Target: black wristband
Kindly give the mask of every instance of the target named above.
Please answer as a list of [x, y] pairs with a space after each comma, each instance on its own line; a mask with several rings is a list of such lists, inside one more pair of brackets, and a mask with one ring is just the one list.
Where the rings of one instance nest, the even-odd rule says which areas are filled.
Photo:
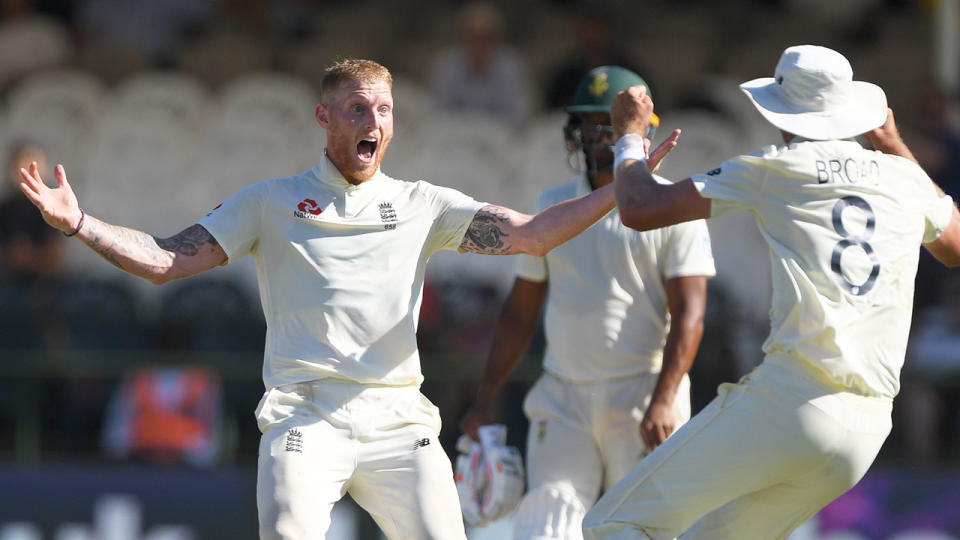
[[80, 231], [83, 226], [85, 217], [85, 214], [81, 207], [80, 211], [81, 213], [81, 217], [76, 228], [72, 232], [68, 233], [64, 232], [63, 234], [67, 237], [71, 237], [76, 235]]

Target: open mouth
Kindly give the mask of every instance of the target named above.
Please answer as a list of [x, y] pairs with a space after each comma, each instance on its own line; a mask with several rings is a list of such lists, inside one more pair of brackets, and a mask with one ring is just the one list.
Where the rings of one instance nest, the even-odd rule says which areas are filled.
[[378, 143], [376, 139], [370, 138], [361, 140], [357, 145], [357, 154], [361, 161], [369, 162], [373, 160]]

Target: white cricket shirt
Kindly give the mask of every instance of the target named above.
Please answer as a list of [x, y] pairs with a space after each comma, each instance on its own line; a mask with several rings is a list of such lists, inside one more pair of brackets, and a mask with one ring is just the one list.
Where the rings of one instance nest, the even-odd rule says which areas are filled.
[[[544, 257], [518, 255], [517, 276], [532, 281], [549, 281], [544, 323], [547, 344], [544, 359], [544, 369], [566, 380], [592, 382], [629, 376], [644, 372], [659, 372], [662, 361], [662, 350], [669, 327], [665, 282], [669, 278], [691, 276], [713, 276], [715, 272], [708, 231], [704, 221], [690, 222], [652, 231], [640, 232], [625, 227], [621, 222], [618, 210], [613, 210], [584, 232], [552, 250]], [[584, 176], [542, 192], [537, 201], [537, 212], [563, 201], [588, 194], [591, 190]]]
[[417, 385], [423, 382], [415, 336], [427, 258], [440, 249], [457, 249], [475, 213], [484, 205], [455, 190], [426, 183], [395, 180], [378, 171], [374, 177], [356, 186], [347, 183], [333, 164], [327, 159], [311, 170], [289, 178], [262, 181], [241, 190], [200, 221], [221, 245], [231, 261], [252, 254], [256, 263], [261, 300], [267, 324], [263, 373], [266, 388], [325, 378], [344, 379], [364, 384]]
[[713, 217], [742, 209], [751, 211], [771, 250], [772, 286], [771, 333], [763, 347], [768, 362], [780, 363], [798, 373], [809, 374], [829, 388], [847, 390], [861, 395], [891, 398], [899, 391], [899, 375], [904, 359], [911, 317], [919, 245], [937, 239], [951, 218], [952, 200], [938, 197], [930, 179], [913, 161], [864, 149], [855, 140], [813, 141], [798, 139], [787, 145], [765, 148], [762, 152], [733, 158], [715, 170], [692, 177], [702, 196], [712, 199], [711, 210]]

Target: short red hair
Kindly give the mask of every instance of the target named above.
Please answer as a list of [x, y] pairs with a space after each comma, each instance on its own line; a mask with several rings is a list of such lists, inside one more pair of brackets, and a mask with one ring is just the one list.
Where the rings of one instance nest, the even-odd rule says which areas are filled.
[[382, 82], [386, 82], [391, 89], [393, 81], [392, 76], [388, 69], [375, 61], [363, 59], [341, 59], [326, 68], [321, 83], [321, 97], [326, 96], [328, 92], [335, 92], [341, 84], [348, 81], [366, 84], [372, 84]]

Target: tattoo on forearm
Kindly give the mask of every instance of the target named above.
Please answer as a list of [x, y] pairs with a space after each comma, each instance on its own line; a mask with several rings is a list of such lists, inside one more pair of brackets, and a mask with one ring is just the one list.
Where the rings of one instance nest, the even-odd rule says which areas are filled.
[[108, 224], [92, 218], [88, 223], [88, 238], [84, 241], [104, 259], [120, 269], [142, 276], [164, 271], [170, 267], [174, 254], [196, 256], [205, 245], [213, 249], [219, 245], [207, 230], [198, 224], [192, 226], [171, 238], [159, 239], [140, 231]]
[[124, 235], [125, 229], [107, 224], [98, 220], [90, 220], [87, 225], [89, 232], [89, 238], [87, 242], [90, 247], [103, 258], [116, 267], [125, 270], [123, 266], [117, 258], [117, 247], [121, 242], [120, 237]]
[[204, 245], [216, 246], [217, 242], [213, 236], [203, 227], [199, 224], [195, 224], [177, 235], [170, 238], [156, 240], [157, 245], [163, 249], [184, 255], [191, 256], [196, 255]]
[[513, 245], [504, 241], [510, 235], [504, 232], [502, 226], [509, 221], [503, 208], [495, 206], [486, 206], [477, 213], [467, 230], [460, 248], [462, 250], [476, 253], [501, 255], [509, 253]]

